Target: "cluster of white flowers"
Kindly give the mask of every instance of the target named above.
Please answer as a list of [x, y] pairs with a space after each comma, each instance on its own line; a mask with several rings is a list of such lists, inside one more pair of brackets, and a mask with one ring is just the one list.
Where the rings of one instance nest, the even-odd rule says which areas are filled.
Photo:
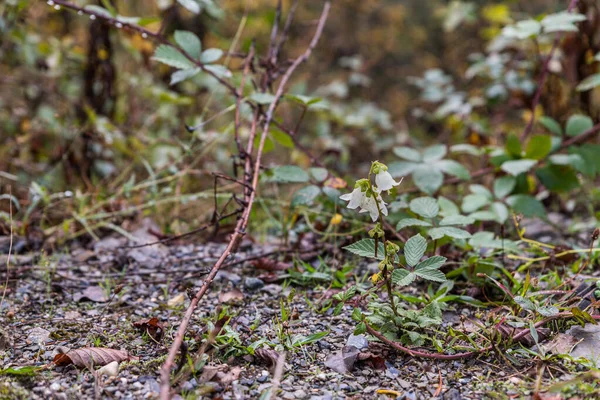
[[375, 174], [375, 185], [372, 185], [368, 179], [362, 179], [356, 182], [354, 189], [351, 193], [345, 194], [339, 197], [345, 201], [349, 201], [347, 208], [352, 209], [360, 208], [360, 213], [369, 212], [373, 222], [377, 221], [379, 217], [379, 212], [386, 216], [388, 215], [387, 204], [382, 200], [381, 193], [387, 191], [400, 184], [400, 182], [396, 182], [388, 171], [388, 167], [376, 161], [372, 163], [371, 172]]

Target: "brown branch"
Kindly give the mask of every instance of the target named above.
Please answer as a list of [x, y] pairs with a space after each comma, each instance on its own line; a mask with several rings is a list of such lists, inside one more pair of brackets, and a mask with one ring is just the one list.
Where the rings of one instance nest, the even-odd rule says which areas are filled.
[[[228, 82], [207, 68], [203, 63], [189, 55], [184, 49], [168, 40], [160, 34], [146, 29], [137, 25], [121, 21], [117, 19], [104, 14], [89, 9], [64, 0], [54, 0], [54, 4], [91, 16], [95, 18], [104, 20], [113, 25], [123, 29], [139, 33], [145, 38], [150, 38], [160, 43], [174, 48], [203, 71], [211, 76], [227, 89], [236, 99], [243, 99], [243, 93], [238, 90]], [[307, 148], [300, 144], [297, 138], [293, 137], [291, 131], [283, 126], [278, 122], [274, 121], [275, 126], [288, 135], [289, 135], [296, 147], [305, 154], [310, 159], [312, 163], [320, 167], [324, 167], [322, 163], [315, 157], [310, 152]], [[249, 106], [254, 110], [258, 110], [262, 117], [266, 117], [261, 107], [248, 101]]]
[[[521, 137], [522, 142], [528, 137], [532, 130], [535, 119], [535, 112], [541, 98], [542, 91], [549, 73], [549, 65], [560, 42], [564, 33], [565, 32], [558, 32], [555, 36], [551, 49], [542, 66], [542, 70], [540, 74], [536, 91], [531, 106], [531, 115], [527, 125], [526, 126]], [[571, 0], [567, 9], [567, 12], [571, 12], [577, 4], [578, 0]]]
[[[182, 344], [187, 327], [200, 300], [206, 292], [217, 273], [231, 253], [235, 251], [244, 236], [255, 197], [259, 178], [262, 153], [275, 109], [291, 76], [297, 67], [308, 59], [321, 36], [330, 8], [330, 2], [326, 1], [316, 31], [307, 49], [287, 70], [280, 82], [274, 100], [267, 110], [254, 164], [252, 180], [252, 190], [247, 193], [248, 200], [246, 207], [226, 248], [211, 270], [198, 291], [192, 299], [179, 327], [166, 360], [161, 369], [160, 399], [168, 400], [170, 396], [170, 372], [175, 360], [178, 351]], [[249, 173], [249, 156], [246, 161], [246, 173]], [[251, 137], [248, 143], [249, 149], [253, 148], [253, 141]]]

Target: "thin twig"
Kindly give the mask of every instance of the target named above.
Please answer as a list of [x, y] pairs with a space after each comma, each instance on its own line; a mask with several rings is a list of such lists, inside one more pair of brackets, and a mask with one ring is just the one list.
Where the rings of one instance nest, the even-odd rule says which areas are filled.
[[[248, 193], [247, 205], [226, 248], [214, 265], [191, 302], [184, 316], [171, 346], [166, 360], [161, 369], [160, 399], [168, 400], [170, 396], [170, 372], [175, 360], [177, 353], [183, 342], [183, 338], [190, 320], [200, 300], [206, 292], [217, 273], [231, 253], [235, 251], [244, 236], [255, 197], [259, 178], [262, 153], [270, 126], [273, 119], [275, 109], [284, 92], [286, 86], [291, 76], [297, 67], [308, 59], [320, 37], [330, 9], [330, 2], [326, 1], [316, 31], [307, 49], [287, 70], [280, 82], [273, 101], [267, 110], [254, 164], [251, 187], [254, 189]], [[251, 165], [247, 157], [245, 173], [249, 174]], [[248, 143], [250, 149], [249, 154], [253, 146], [253, 141], [251, 136]], [[254, 121], [257, 120], [256, 113]]]
[[10, 186], [9, 191], [9, 215], [10, 231], [9, 246], [9, 250], [6, 259], [6, 278], [4, 286], [3, 291], [2, 297], [0, 301], [0, 312], [2, 309], [3, 303], [6, 295], [9, 281], [10, 263], [11, 256], [12, 252], [13, 242], [13, 220], [12, 203], [13, 199], [12, 194], [12, 186]]

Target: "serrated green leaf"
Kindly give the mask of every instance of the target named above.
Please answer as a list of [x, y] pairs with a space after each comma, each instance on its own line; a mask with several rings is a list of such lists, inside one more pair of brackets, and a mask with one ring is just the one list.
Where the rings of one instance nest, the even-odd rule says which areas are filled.
[[327, 169], [319, 167], [312, 167], [314, 168], [310, 168], [310, 172], [317, 182], [322, 182], [326, 180], [329, 175]]
[[454, 176], [460, 179], [466, 180], [470, 179], [470, 174], [468, 170], [461, 164], [453, 160], [442, 160], [435, 162], [435, 166], [447, 174]]
[[409, 205], [410, 210], [415, 213], [425, 218], [433, 218], [437, 216], [439, 212], [439, 206], [437, 200], [433, 198], [429, 197], [420, 197], [412, 200]]
[[530, 300], [521, 296], [515, 296], [513, 300], [522, 308], [526, 310], [532, 311], [536, 308], [533, 302]]
[[439, 209], [440, 207], [439, 215], [444, 216], [459, 215], [460, 211], [456, 204], [450, 200], [442, 196], [439, 196], [438, 199]]
[[174, 48], [170, 46], [166, 45], [159, 45], [155, 51], [153, 58], [155, 60], [165, 64], [179, 69], [184, 69], [193, 68], [196, 66], [182, 54]]
[[432, 226], [432, 224], [426, 221], [421, 220], [414, 218], [406, 218], [399, 221], [396, 227], [397, 231], [407, 227], [416, 226], [423, 226], [428, 227]]
[[477, 210], [490, 203], [490, 199], [486, 196], [481, 194], [471, 194], [464, 197], [462, 205], [462, 211], [466, 213], [471, 213]]
[[429, 236], [434, 240], [440, 239], [445, 236], [448, 236], [457, 239], [467, 239], [471, 237], [470, 233], [464, 230], [454, 227], [447, 226], [445, 227], [441, 227], [433, 228], [428, 231]]
[[314, 185], [310, 185], [300, 189], [294, 193], [291, 202], [291, 206], [294, 207], [300, 205], [311, 204], [315, 198], [319, 196], [320, 192], [320, 188]]
[[408, 147], [404, 147], [400, 146], [401, 147], [397, 147], [393, 148], [393, 150], [394, 154], [401, 158], [409, 161], [418, 162], [422, 161], [422, 156], [420, 152], [412, 148]]
[[230, 78], [232, 75], [231, 71], [228, 70], [225, 66], [221, 65], [214, 64], [204, 65], [205, 70], [206, 70], [221, 78]]
[[451, 215], [446, 217], [445, 217], [439, 222], [440, 226], [462, 225], [461, 226], [473, 224], [475, 222], [474, 218], [468, 216], [458, 215]]
[[506, 205], [500, 202], [494, 202], [492, 205], [492, 209], [497, 218], [496, 219], [499, 223], [503, 223], [508, 219], [509, 215], [509, 211]]
[[438, 269], [446, 262], [447, 258], [442, 256], [432, 256], [416, 265], [415, 267], [415, 271], [417, 271], [423, 269]]
[[444, 158], [447, 153], [447, 145], [439, 144], [428, 147], [423, 150], [423, 161], [426, 163], [440, 160]]
[[512, 160], [504, 162], [501, 167], [502, 170], [514, 176], [524, 173], [530, 170], [533, 166], [537, 164], [537, 160], [525, 159], [519, 160]]
[[186, 69], [175, 71], [171, 76], [170, 84], [171, 86], [181, 82], [190, 78], [196, 75], [201, 72], [201, 68], [189, 68], [191, 69]]
[[422, 164], [412, 173], [412, 177], [415, 184], [421, 191], [427, 194], [432, 195], [440, 188], [443, 182], [443, 174], [440, 170], [435, 167], [431, 165]]
[[175, 41], [183, 50], [195, 60], [199, 60], [201, 54], [202, 48], [200, 39], [192, 32], [186, 31], [177, 30], [174, 34]]
[[444, 273], [434, 268], [421, 268], [423, 269], [415, 270], [413, 273], [423, 279], [436, 282], [445, 282], [446, 280]]
[[395, 269], [392, 273], [392, 283], [397, 286], [406, 286], [410, 284], [415, 280], [416, 276], [415, 274], [403, 269]]
[[427, 247], [427, 243], [426, 239], [419, 234], [417, 234], [406, 241], [404, 249], [404, 253], [406, 261], [409, 266], [413, 267], [418, 264], [421, 259], [425, 253]]
[[[375, 258], [375, 251], [374, 253], [375, 245], [375, 240], [371, 239], [362, 239], [358, 241], [342, 248], [355, 254], [364, 257]], [[383, 259], [385, 250], [382, 242], [380, 241], [378, 244], [378, 250], [377, 259]]]
[[408, 175], [415, 171], [421, 164], [413, 162], [398, 161], [400, 162], [393, 162], [388, 165], [388, 172], [394, 177], [399, 177]]
[[218, 60], [223, 56], [223, 52], [221, 49], [215, 48], [211, 48], [202, 52], [200, 57], [200, 61], [203, 63], [208, 64], [213, 63]]
[[579, 114], [575, 114], [570, 117], [567, 122], [565, 131], [567, 135], [572, 137], [577, 136], [592, 128], [593, 127], [593, 123], [592, 119], [588, 116]]

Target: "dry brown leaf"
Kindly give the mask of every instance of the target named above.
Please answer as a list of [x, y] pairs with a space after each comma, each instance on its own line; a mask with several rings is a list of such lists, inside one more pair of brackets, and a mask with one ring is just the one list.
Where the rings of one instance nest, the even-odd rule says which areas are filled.
[[237, 366], [233, 367], [229, 367], [228, 365], [223, 364], [216, 366], [204, 366], [202, 374], [199, 380], [203, 382], [212, 381], [217, 382], [223, 385], [227, 385], [238, 379], [241, 373], [241, 367]]
[[234, 303], [243, 301], [244, 297], [244, 295], [239, 289], [235, 288], [231, 290], [226, 292], [221, 292], [218, 297], [219, 303]]
[[72, 298], [77, 302], [84, 300], [89, 300], [95, 302], [106, 302], [110, 299], [107, 295], [105, 290], [99, 286], [88, 286], [83, 292], [75, 293]]
[[339, 189], [345, 188], [348, 184], [342, 179], [337, 177], [334, 177], [327, 179], [324, 184], [324, 185], [332, 188]]
[[86, 348], [75, 349], [62, 354], [57, 354], [54, 358], [54, 363], [58, 366], [63, 366], [73, 364], [82, 368], [90, 368], [94, 366], [103, 366], [114, 361], [121, 362], [123, 361], [138, 360], [139, 357], [132, 356], [126, 351], [107, 348], [89, 347], [84, 347]]
[[164, 327], [156, 317], [148, 319], [140, 320], [133, 323], [133, 326], [140, 330], [143, 333], [148, 333], [154, 340], [158, 341], [162, 338], [164, 331]]
[[290, 263], [283, 262], [272, 259], [267, 258], [263, 257], [258, 259], [251, 262], [251, 265], [258, 269], [261, 269], [271, 271], [286, 271], [294, 266]]
[[272, 368], [276, 365], [280, 355], [278, 352], [273, 349], [269, 348], [260, 348], [255, 351], [254, 355], [261, 360], [265, 362], [268, 368]]

